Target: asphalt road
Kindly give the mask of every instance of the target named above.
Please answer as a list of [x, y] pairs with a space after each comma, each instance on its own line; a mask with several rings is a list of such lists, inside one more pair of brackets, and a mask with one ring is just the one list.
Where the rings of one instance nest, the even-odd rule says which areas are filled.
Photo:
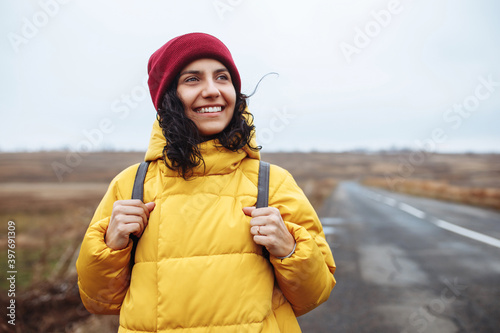
[[457, 332], [500, 332], [500, 214], [489, 210], [456, 204], [398, 194], [378, 189], [363, 187], [353, 181], [340, 184], [320, 214], [323, 225], [337, 265], [337, 284], [328, 301], [310, 313], [299, 318], [303, 332], [357, 332], [411, 333], [436, 332], [440, 333]]

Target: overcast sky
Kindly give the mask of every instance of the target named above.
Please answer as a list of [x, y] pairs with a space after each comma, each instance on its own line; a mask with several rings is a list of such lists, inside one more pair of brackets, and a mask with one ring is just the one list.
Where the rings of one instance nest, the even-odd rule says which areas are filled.
[[265, 78], [250, 101], [250, 108], [256, 119], [258, 141], [266, 151], [339, 151], [364, 148], [369, 149], [405, 148], [447, 152], [500, 152], [500, 4], [493, 0], [409, 1], [379, 0], [305, 1], [225, 0], [174, 1], [86, 0], [3, 0], [0, 5], [1, 93], [0, 151], [53, 149], [90, 150], [146, 150], [155, 113], [145, 82], [147, 62], [152, 53], [171, 38], [190, 32], [205, 32], [215, 35], [230, 48], [242, 78], [244, 93], [251, 93], [260, 78], [270, 72], [280, 73]]

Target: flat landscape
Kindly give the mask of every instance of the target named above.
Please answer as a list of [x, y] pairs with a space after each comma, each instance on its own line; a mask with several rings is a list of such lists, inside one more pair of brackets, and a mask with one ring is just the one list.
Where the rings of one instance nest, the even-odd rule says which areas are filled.
[[[144, 154], [136, 152], [105, 152], [82, 154], [67, 152], [39, 152], [35, 153], [0, 153], [0, 221], [2, 225], [0, 243], [3, 259], [7, 257], [7, 233], [8, 221], [15, 221], [16, 243], [16, 326], [19, 332], [93, 332], [96, 325], [104, 332], [111, 331], [116, 323], [116, 317], [103, 319], [89, 315], [81, 305], [76, 284], [74, 264], [82, 238], [94, 211], [112, 178], [127, 166], [143, 161]], [[343, 153], [262, 153], [262, 159], [281, 166], [290, 171], [321, 217], [332, 214], [332, 193], [343, 184], [353, 182], [387, 191], [404, 193], [448, 202], [480, 207], [493, 212], [500, 212], [500, 154], [434, 154], [407, 151], [370, 153], [359, 152]], [[1, 271], [0, 298], [2, 308], [8, 302], [6, 272]], [[13, 327], [2, 322], [0, 330], [8, 332]]]

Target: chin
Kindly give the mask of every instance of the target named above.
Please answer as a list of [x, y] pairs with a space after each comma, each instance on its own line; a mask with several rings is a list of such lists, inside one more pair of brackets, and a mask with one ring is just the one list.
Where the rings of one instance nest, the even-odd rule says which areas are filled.
[[222, 130], [218, 130], [220, 131], [200, 131], [200, 133], [203, 137], [208, 138], [209, 138], [209, 139], [214, 137], [218, 135], [218, 134], [222, 132]]

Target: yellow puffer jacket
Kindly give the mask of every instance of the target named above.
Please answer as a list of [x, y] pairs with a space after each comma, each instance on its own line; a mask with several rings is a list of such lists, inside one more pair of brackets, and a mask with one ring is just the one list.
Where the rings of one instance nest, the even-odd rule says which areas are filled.
[[289, 258], [280, 260], [271, 256], [269, 261], [262, 256], [262, 247], [254, 243], [250, 231], [250, 217], [243, 215], [242, 208], [256, 205], [259, 153], [244, 149], [238, 153], [215, 147], [213, 141], [204, 142], [200, 147], [206, 164], [195, 169], [196, 178], [186, 181], [167, 168], [161, 158], [165, 139], [156, 121], [145, 160], [151, 160], [144, 187], [144, 202], [156, 201], [147, 226], [138, 244], [131, 276], [129, 266], [132, 242], [123, 250], [113, 250], [107, 247], [104, 240], [114, 201], [130, 199], [138, 164], [127, 168], [114, 179], [96, 211], [83, 241], [77, 264], [80, 292], [83, 303], [90, 312], [102, 314], [120, 314], [120, 332], [300, 332], [296, 317], [309, 311], [328, 299], [335, 282], [334, 276], [335, 264], [317, 216], [307, 199], [288, 172], [272, 164], [270, 174], [269, 206], [278, 208], [288, 229], [297, 242], [295, 253]]

